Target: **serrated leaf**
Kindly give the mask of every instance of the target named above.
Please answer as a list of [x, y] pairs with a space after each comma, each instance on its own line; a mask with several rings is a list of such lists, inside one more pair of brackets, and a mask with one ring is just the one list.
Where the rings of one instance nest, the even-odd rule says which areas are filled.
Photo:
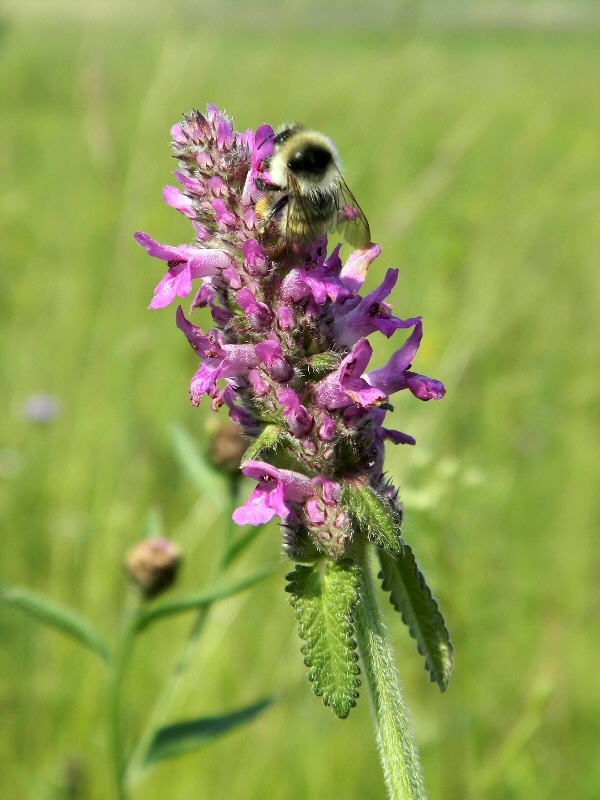
[[273, 702], [273, 698], [266, 698], [250, 706], [231, 713], [215, 717], [201, 718], [177, 723], [161, 728], [157, 733], [143, 762], [147, 765], [186, 754], [208, 744], [217, 737], [229, 732], [240, 726], [253, 720], [259, 715]]
[[166, 617], [192, 610], [197, 610], [211, 605], [217, 601], [230, 597], [251, 587], [275, 573], [279, 569], [271, 567], [259, 571], [245, 578], [227, 585], [213, 588], [201, 594], [191, 595], [181, 598], [157, 604], [148, 609], [139, 610], [134, 628], [140, 632], [153, 622]]
[[39, 622], [68, 634], [103, 658], [106, 662], [110, 662], [110, 652], [104, 639], [89, 623], [80, 617], [70, 608], [54, 603], [42, 596], [21, 587], [0, 586], [0, 599], [24, 611]]
[[405, 543], [402, 555], [395, 559], [381, 549], [379, 553], [382, 570], [380, 574], [383, 589], [390, 592], [390, 601], [394, 608], [401, 613], [403, 622], [408, 626], [411, 636], [416, 639], [418, 650], [425, 658], [425, 665], [430, 674], [430, 680], [436, 682], [442, 692], [447, 688], [453, 664], [453, 650], [443, 618], [422, 573], [420, 571], [411, 548]]
[[242, 465], [251, 460], [256, 460], [262, 451], [275, 449], [282, 441], [286, 436], [286, 430], [274, 424], [269, 424], [263, 429], [258, 437], [249, 445], [242, 458]]
[[226, 510], [229, 502], [230, 493], [227, 481], [218, 469], [212, 465], [198, 444], [185, 428], [174, 424], [171, 428], [171, 436], [174, 453], [184, 472], [201, 494], [207, 497], [221, 510]]
[[360, 669], [357, 660], [353, 613], [358, 599], [358, 577], [357, 568], [352, 561], [347, 560], [320, 562], [311, 566], [297, 565], [295, 571], [285, 576], [289, 582], [286, 589], [290, 594], [290, 603], [294, 609], [300, 637], [304, 643], [301, 648], [305, 664], [309, 669], [308, 677], [317, 696], [322, 696], [324, 705], [332, 707], [338, 717], [346, 719], [359, 694], [358, 690]]
[[356, 526], [367, 538], [394, 557], [398, 557], [402, 554], [403, 544], [401, 537], [401, 514], [389, 500], [379, 494], [369, 485], [358, 485], [347, 483], [344, 488], [342, 502], [347, 508]]

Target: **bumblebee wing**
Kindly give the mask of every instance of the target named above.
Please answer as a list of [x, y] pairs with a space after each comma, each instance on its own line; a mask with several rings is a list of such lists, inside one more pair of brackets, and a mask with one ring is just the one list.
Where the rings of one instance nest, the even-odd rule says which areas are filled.
[[301, 188], [295, 176], [290, 172], [288, 176], [288, 205], [286, 231], [286, 241], [290, 244], [296, 242], [303, 242], [320, 239], [324, 234], [323, 219], [320, 207], [303, 196]]
[[340, 173], [339, 178], [339, 186], [337, 194], [337, 205], [338, 211], [337, 230], [344, 239], [355, 248], [367, 248], [371, 243], [371, 238], [369, 224], [362, 210]]

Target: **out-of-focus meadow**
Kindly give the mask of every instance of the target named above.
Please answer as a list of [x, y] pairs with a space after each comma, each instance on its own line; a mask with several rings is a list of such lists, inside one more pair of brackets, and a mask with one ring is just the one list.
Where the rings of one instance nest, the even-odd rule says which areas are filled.
[[[77, 608], [110, 637], [126, 597], [122, 557], [145, 533], [151, 508], [162, 515], [166, 531], [185, 550], [186, 566], [172, 596], [208, 586], [224, 522], [211, 496], [199, 496], [174, 459], [169, 430], [177, 422], [202, 441], [210, 407], [190, 408], [187, 391], [197, 360], [175, 325], [173, 310], [146, 310], [163, 268], [132, 240], [136, 229], [173, 244], [190, 240], [189, 223], [161, 201], [161, 187], [173, 182], [168, 129], [186, 111], [212, 102], [234, 116], [238, 130], [296, 119], [332, 135], [344, 159], [347, 178], [385, 251], [368, 278], [372, 289], [391, 265], [402, 269], [392, 303], [398, 316], [425, 315], [425, 338], [414, 368], [444, 380], [448, 396], [438, 405], [399, 396], [393, 425], [416, 436], [418, 445], [388, 450], [389, 473], [401, 487], [406, 509], [405, 537], [413, 547], [444, 612], [455, 646], [455, 673], [444, 696], [428, 681], [421, 658], [398, 617], [389, 616], [431, 800], [596, 800], [600, 794], [600, 552], [597, 545], [600, 462], [600, 33], [592, 27], [549, 26], [419, 25], [414, 2], [372, 25], [336, 24], [337, 4], [313, 25], [300, 9], [272, 18], [267, 4], [230, 30], [219, 21], [219, 6], [186, 4], [68, 7], [49, 13], [40, 3], [6, 4], [0, 20], [0, 346], [1, 352], [0, 513], [2, 521], [1, 582], [27, 586]], [[278, 574], [250, 592], [217, 606], [198, 656], [168, 718], [219, 714], [274, 692], [279, 699], [259, 720], [191, 755], [158, 766], [133, 795], [136, 800], [189, 797], [381, 800], [385, 797], [366, 694], [347, 720], [341, 722], [311, 694], [284, 585], [287, 564], [275, 526], [266, 529], [231, 574], [239, 577], [263, 565], [278, 565]], [[101, 800], [114, 796], [106, 735], [105, 673], [95, 656], [9, 607], [0, 607], [1, 796], [9, 798]], [[137, 647], [127, 686], [128, 730], [138, 730], [188, 631], [190, 617], [155, 626]], [[25, 400], [39, 391], [59, 397], [63, 412], [53, 424], [35, 426], [23, 414]], [[394, 341], [376, 344], [378, 364], [391, 354]]]

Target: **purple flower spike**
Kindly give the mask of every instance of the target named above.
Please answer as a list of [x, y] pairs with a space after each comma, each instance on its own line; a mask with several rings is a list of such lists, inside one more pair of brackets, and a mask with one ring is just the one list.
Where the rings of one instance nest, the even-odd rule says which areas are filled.
[[275, 132], [270, 125], [266, 124], [258, 128], [255, 135], [255, 147], [252, 158], [251, 167], [251, 173], [253, 178], [258, 177], [264, 166], [265, 161], [273, 155], [274, 151], [274, 146]]
[[390, 360], [386, 366], [371, 372], [365, 376], [366, 381], [389, 395], [402, 390], [408, 388], [416, 398], [426, 401], [431, 399], [440, 400], [445, 394], [445, 388], [441, 382], [409, 371], [422, 339], [422, 324], [420, 320], [416, 322], [414, 330], [404, 345]]
[[277, 397], [283, 408], [283, 414], [292, 432], [297, 438], [301, 439], [309, 434], [314, 424], [314, 419], [306, 408], [300, 402], [300, 397], [293, 389], [287, 388], [280, 388], [277, 393]]
[[194, 203], [192, 199], [181, 192], [180, 190], [173, 186], [166, 186], [163, 191], [163, 196], [167, 204], [179, 211], [189, 218], [194, 219], [196, 215]]
[[355, 346], [353, 350], [342, 362], [339, 368], [315, 386], [314, 391], [315, 401], [318, 407], [330, 410], [342, 408], [354, 405], [363, 408], [379, 405], [387, 400], [385, 393], [374, 387], [361, 377], [372, 355], [372, 349], [369, 343], [364, 338]]
[[230, 211], [222, 200], [218, 199], [214, 199], [212, 203], [215, 212], [217, 223], [224, 228], [231, 228], [235, 227], [237, 221], [235, 215]]
[[391, 307], [383, 300], [391, 293], [398, 279], [399, 270], [389, 269], [380, 287], [364, 298], [356, 298], [345, 303], [335, 316], [334, 327], [337, 342], [344, 345], [351, 346], [360, 339], [378, 330], [389, 339], [397, 329], [412, 327], [418, 323], [420, 318], [414, 318], [407, 320], [402, 320], [389, 314]]
[[258, 302], [250, 289], [244, 288], [239, 291], [236, 296], [237, 302], [246, 314], [251, 328], [256, 331], [265, 331], [269, 329], [274, 315], [266, 304]]
[[401, 444], [416, 445], [416, 441], [414, 437], [399, 431], [391, 430], [382, 427], [381, 431], [383, 438], [390, 441], [395, 444]]
[[241, 525], [257, 525], [267, 522], [277, 515], [286, 520], [294, 511], [294, 504], [302, 504], [315, 493], [309, 479], [299, 473], [283, 469], [278, 469], [267, 463], [256, 461], [247, 461], [242, 470], [245, 475], [258, 480], [258, 486], [245, 505], [236, 510], [233, 515], [234, 522]]
[[290, 381], [294, 374], [293, 368], [289, 362], [284, 357], [281, 345], [275, 338], [256, 345], [256, 353], [263, 363], [268, 373], [273, 380], [280, 383]]
[[336, 303], [341, 302], [353, 296], [353, 292], [345, 287], [340, 281], [335, 268], [339, 262], [338, 250], [334, 251], [330, 259], [325, 262], [324, 255], [324, 247], [320, 244], [316, 249], [314, 257], [305, 259], [305, 263], [298, 267], [291, 270], [283, 282], [281, 295], [283, 300], [297, 302], [311, 296], [317, 304], [321, 305], [329, 299]]
[[244, 242], [242, 249], [245, 260], [245, 267], [249, 275], [258, 278], [266, 276], [268, 269], [268, 260], [260, 244], [255, 239], [249, 239]]
[[151, 308], [162, 308], [174, 301], [176, 297], [186, 297], [191, 293], [194, 279], [216, 275], [230, 264], [230, 257], [222, 250], [202, 249], [189, 245], [181, 245], [177, 247], [162, 246], [146, 233], [138, 232], [135, 237], [139, 244], [145, 248], [151, 256], [167, 261], [169, 266], [168, 272], [155, 289], [155, 296], [150, 305]]
[[[401, 516], [394, 488], [384, 476], [385, 443], [415, 445], [414, 437], [384, 425], [393, 393], [406, 389], [421, 400], [440, 399], [445, 393], [443, 383], [411, 371], [424, 332], [420, 317], [404, 319], [394, 316], [388, 300], [398, 280], [398, 269], [388, 269], [379, 287], [365, 296], [360, 294], [369, 269], [382, 252], [378, 243], [349, 253], [343, 262], [341, 246], [330, 247], [327, 237], [293, 243], [285, 236], [286, 216], [292, 205], [291, 192], [276, 187], [269, 171], [281, 138], [269, 124], [240, 134], [231, 120], [213, 105], [204, 112], [194, 111], [172, 128], [173, 150], [178, 162], [176, 177], [180, 188], [165, 187], [164, 201], [190, 219], [193, 243], [176, 246], [162, 245], [146, 233], [136, 233], [137, 241], [150, 255], [167, 263], [167, 272], [157, 287], [150, 307], [163, 308], [178, 298], [193, 297], [191, 309], [210, 307], [214, 328], [206, 332], [187, 317], [179, 306], [175, 321], [201, 361], [189, 387], [195, 406], [208, 394], [215, 410], [225, 405], [258, 459], [245, 463], [242, 473], [258, 482], [250, 498], [233, 516], [238, 524], [260, 525], [279, 515], [285, 527], [285, 551], [297, 560], [352, 558], [354, 536], [352, 514], [344, 507], [353, 485], [363, 485], [378, 493], [383, 504]], [[382, 335], [390, 339], [401, 329], [413, 329], [408, 338], [384, 367], [367, 372], [376, 339]], [[345, 231], [360, 212], [353, 205], [346, 213]]]
[[340, 277], [343, 284], [348, 288], [354, 291], [360, 290], [366, 278], [367, 272], [371, 264], [381, 254], [381, 248], [378, 244], [373, 244], [366, 250], [356, 250], [350, 257], [342, 269]]

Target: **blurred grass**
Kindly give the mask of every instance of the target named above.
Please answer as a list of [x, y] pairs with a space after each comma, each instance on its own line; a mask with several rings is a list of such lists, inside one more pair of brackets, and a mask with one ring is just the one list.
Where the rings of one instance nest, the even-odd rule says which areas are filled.
[[[75, 22], [20, 15], [7, 5], [0, 38], [0, 229], [3, 267], [0, 273], [1, 366], [0, 515], [4, 532], [0, 579], [26, 585], [79, 608], [108, 635], [124, 601], [123, 554], [143, 534], [150, 507], [156, 507], [188, 556], [180, 590], [202, 589], [218, 552], [220, 521], [208, 497], [198, 498], [175, 466], [168, 435], [172, 421], [201, 433], [210, 411], [190, 409], [186, 389], [196, 361], [174, 325], [172, 312], [145, 310], [161, 271], [132, 240], [133, 230], [149, 230], [159, 241], [188, 241], [190, 227], [161, 203], [160, 188], [173, 180], [167, 132], [183, 111], [212, 101], [234, 115], [238, 129], [295, 119], [330, 133], [344, 157], [347, 177], [385, 251], [368, 285], [375, 286], [387, 266], [402, 267], [394, 307], [400, 316], [423, 313], [427, 332], [415, 368], [445, 380], [449, 394], [438, 406], [399, 396], [395, 416], [399, 428], [417, 435], [418, 446], [389, 452], [389, 471], [403, 488], [407, 517], [405, 534], [427, 573], [451, 628], [456, 651], [456, 673], [444, 697], [428, 684], [421, 661], [399, 620], [390, 616], [432, 800], [596, 799], [600, 793], [599, 568], [598, 550], [600, 226], [600, 37], [565, 33], [393, 30], [386, 33], [279, 30], [225, 33], [166, 8], [162, 25], [145, 25], [142, 5], [135, 28], [92, 15]], [[156, 769], [134, 798], [384, 798], [366, 696], [345, 723], [337, 720], [310, 694], [284, 589], [278, 532], [269, 528], [237, 570], [240, 575], [259, 565], [280, 562], [281, 578], [216, 608], [199, 661], [173, 711], [173, 719], [230, 710], [277, 690], [283, 699], [258, 722], [205, 750]], [[81, 775], [88, 800], [113, 796], [103, 724], [105, 700], [102, 667], [70, 641], [43, 630], [10, 609], [0, 610], [0, 757], [3, 794], [11, 798], [64, 798], [65, 773]], [[131, 729], [137, 730], [188, 628], [185, 620], [153, 629], [138, 647], [129, 685]], [[22, 415], [23, 400], [37, 391], [53, 392], [64, 403], [63, 415], [52, 427], [33, 427]], [[383, 363], [393, 347], [379, 341], [376, 358]]]

